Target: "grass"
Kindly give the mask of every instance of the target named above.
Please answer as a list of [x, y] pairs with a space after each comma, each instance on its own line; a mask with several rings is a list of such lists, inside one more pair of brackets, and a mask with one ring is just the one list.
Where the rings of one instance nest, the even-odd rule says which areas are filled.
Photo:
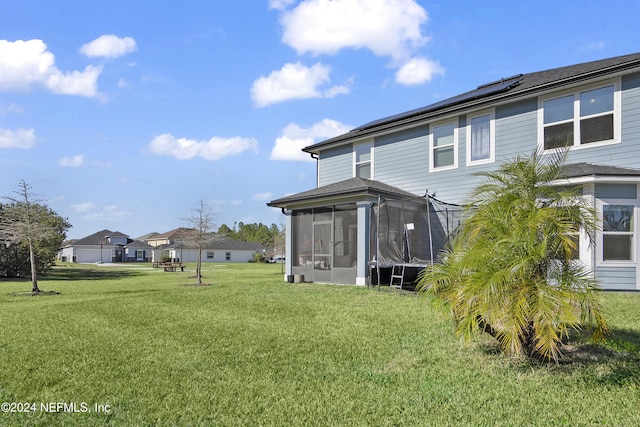
[[[37, 402], [35, 413], [0, 413], [0, 425], [503, 425], [640, 425], [640, 294], [607, 293], [604, 298], [613, 335], [603, 347], [574, 342], [569, 348], [572, 362], [553, 367], [502, 357], [490, 340], [480, 335], [468, 346], [452, 337], [453, 326], [446, 310], [434, 303], [406, 294], [345, 286], [284, 283], [279, 265], [209, 264], [203, 274], [210, 286], [194, 287], [190, 272], [167, 273], [140, 265], [121, 267], [64, 265], [39, 282], [41, 289], [61, 294], [39, 297], [20, 297], [14, 293], [31, 289], [26, 281], [0, 281], [0, 402]], [[48, 412], [40, 410], [40, 402], [74, 403], [79, 411], [86, 405], [89, 412]], [[108, 405], [109, 411], [95, 412], [95, 404]]]

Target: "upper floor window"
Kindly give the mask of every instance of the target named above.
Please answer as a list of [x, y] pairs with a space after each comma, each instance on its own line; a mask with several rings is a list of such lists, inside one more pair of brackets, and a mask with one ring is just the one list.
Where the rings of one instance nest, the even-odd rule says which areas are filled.
[[371, 155], [372, 147], [372, 143], [362, 143], [354, 146], [354, 176], [368, 179], [372, 179], [372, 153]]
[[439, 125], [436, 125], [431, 128], [429, 143], [430, 147], [430, 171], [450, 169], [457, 168], [458, 138], [458, 129], [455, 122], [451, 122]]
[[492, 111], [479, 115], [470, 117], [468, 121], [467, 130], [467, 164], [470, 165], [494, 162], [495, 156], [495, 143], [494, 120]]
[[616, 123], [619, 112], [616, 106], [617, 92], [615, 83], [605, 86], [599, 87], [554, 98], [550, 98], [542, 101], [542, 143], [545, 150], [554, 149], [564, 147], [578, 147], [599, 142], [614, 142], [618, 138], [616, 130]]

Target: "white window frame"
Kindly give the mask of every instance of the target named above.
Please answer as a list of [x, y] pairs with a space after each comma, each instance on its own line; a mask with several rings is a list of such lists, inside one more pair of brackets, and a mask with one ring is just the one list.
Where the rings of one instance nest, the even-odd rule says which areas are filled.
[[215, 252], [213, 251], [207, 251], [206, 254], [206, 259], [213, 260], [215, 255]]
[[[368, 162], [370, 169], [370, 175], [368, 179], [374, 179], [374, 146], [373, 141], [367, 141], [363, 142], [357, 143], [353, 145], [352, 160], [353, 167], [352, 170], [352, 177], [358, 177], [357, 172], [357, 167], [361, 165], [366, 165]], [[370, 159], [367, 161], [357, 162], [357, 151], [356, 147], [364, 145], [368, 145], [369, 149]]]
[[231, 259], [232, 253], [230, 252], [225, 252], [225, 261], [231, 261]]
[[144, 261], [145, 250], [136, 250], [136, 260], [139, 261]]
[[[573, 122], [573, 135], [574, 139], [573, 143], [568, 146], [570, 150], [579, 150], [621, 143], [621, 78], [615, 78], [568, 90], [558, 92], [539, 98], [538, 103], [538, 147], [546, 153], [558, 151], [564, 147], [544, 149], [544, 102], [568, 96], [573, 96], [573, 118], [565, 121], [553, 122], [556, 124]], [[609, 113], [601, 113], [590, 116], [580, 117], [580, 94], [587, 91], [606, 87], [613, 86], [613, 139], [580, 144], [580, 121], [583, 119], [600, 116]]]
[[[495, 163], [495, 112], [494, 108], [489, 110], [484, 110], [467, 116], [466, 137], [467, 140], [466, 145], [466, 162], [468, 166], [480, 165], [482, 164]], [[471, 122], [472, 120], [484, 116], [489, 116], [489, 127], [490, 137], [489, 157], [484, 159], [476, 160], [472, 160], [472, 135]]]
[[633, 266], [637, 263], [639, 248], [638, 230], [639, 220], [638, 216], [640, 212], [640, 202], [639, 198], [633, 199], [604, 198], [598, 200], [598, 218], [602, 225], [604, 208], [605, 205], [620, 205], [633, 206], [633, 223], [631, 232], [621, 232], [618, 234], [632, 234], [632, 240], [631, 247], [632, 253], [631, 260], [604, 260], [604, 236], [606, 232], [602, 229], [598, 231], [597, 250], [597, 264], [602, 266], [611, 267], [628, 267]]
[[[429, 172], [436, 172], [457, 169], [458, 167], [458, 157], [459, 135], [459, 120], [456, 118], [448, 120], [434, 123], [429, 126]], [[453, 164], [439, 167], [435, 167], [435, 159], [434, 152], [436, 148], [443, 148], [441, 147], [434, 147], [434, 129], [442, 126], [451, 125], [452, 123], [454, 127], [453, 144], [454, 153], [453, 156]]]

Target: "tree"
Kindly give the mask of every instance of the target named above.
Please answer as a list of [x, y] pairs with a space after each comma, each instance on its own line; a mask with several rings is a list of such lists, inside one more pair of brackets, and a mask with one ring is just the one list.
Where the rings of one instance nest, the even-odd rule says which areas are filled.
[[214, 214], [210, 207], [207, 206], [203, 200], [200, 200], [198, 206], [191, 215], [184, 220], [189, 223], [194, 231], [186, 235], [181, 239], [184, 244], [188, 246], [196, 247], [198, 251], [196, 267], [196, 273], [197, 285], [203, 285], [202, 280], [202, 250], [209, 244], [220, 238], [213, 230], [215, 229]]
[[[32, 193], [30, 185], [21, 179], [14, 197], [7, 196], [3, 198], [9, 202], [0, 211], [0, 243], [4, 243], [4, 250], [5, 260], [10, 260], [11, 255], [15, 256], [14, 261], [25, 258], [21, 255], [22, 248], [28, 249], [29, 270], [31, 274], [32, 286], [32, 293], [40, 292], [37, 282], [38, 267], [43, 270], [51, 267], [56, 252], [61, 245], [66, 236], [66, 230], [70, 227], [69, 223], [47, 207]], [[14, 273], [18, 273], [23, 270], [17, 263]]]
[[555, 186], [567, 153], [547, 157], [544, 162], [541, 153], [534, 152], [531, 156], [518, 156], [495, 171], [476, 174], [484, 180], [472, 193], [465, 212], [466, 218], [449, 247], [439, 258], [440, 262], [425, 270], [417, 286], [420, 292], [441, 297], [448, 302], [456, 320], [456, 333], [469, 338], [474, 329], [486, 332], [498, 340], [504, 352], [511, 354], [527, 354], [558, 363], [562, 341], [573, 330], [589, 325], [592, 338], [600, 341], [608, 331], [600, 300], [599, 289], [591, 273], [575, 260], [580, 232], [584, 233], [592, 245], [595, 238], [597, 220], [594, 208], [572, 188]]

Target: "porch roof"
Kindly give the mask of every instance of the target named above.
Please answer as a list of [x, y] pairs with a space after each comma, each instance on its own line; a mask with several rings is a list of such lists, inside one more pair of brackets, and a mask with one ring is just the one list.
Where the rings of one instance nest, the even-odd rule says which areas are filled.
[[393, 186], [388, 185], [378, 181], [357, 177], [334, 183], [285, 197], [267, 203], [268, 206], [286, 208], [291, 205], [301, 203], [306, 203], [315, 201], [328, 200], [335, 198], [366, 196], [382, 196], [392, 198], [415, 198], [419, 197], [414, 194]]
[[631, 177], [640, 177], [640, 170], [636, 169], [613, 166], [595, 164], [584, 162], [571, 164], [563, 166], [562, 172], [560, 173], [559, 178], [569, 179], [574, 178], [594, 176]]

